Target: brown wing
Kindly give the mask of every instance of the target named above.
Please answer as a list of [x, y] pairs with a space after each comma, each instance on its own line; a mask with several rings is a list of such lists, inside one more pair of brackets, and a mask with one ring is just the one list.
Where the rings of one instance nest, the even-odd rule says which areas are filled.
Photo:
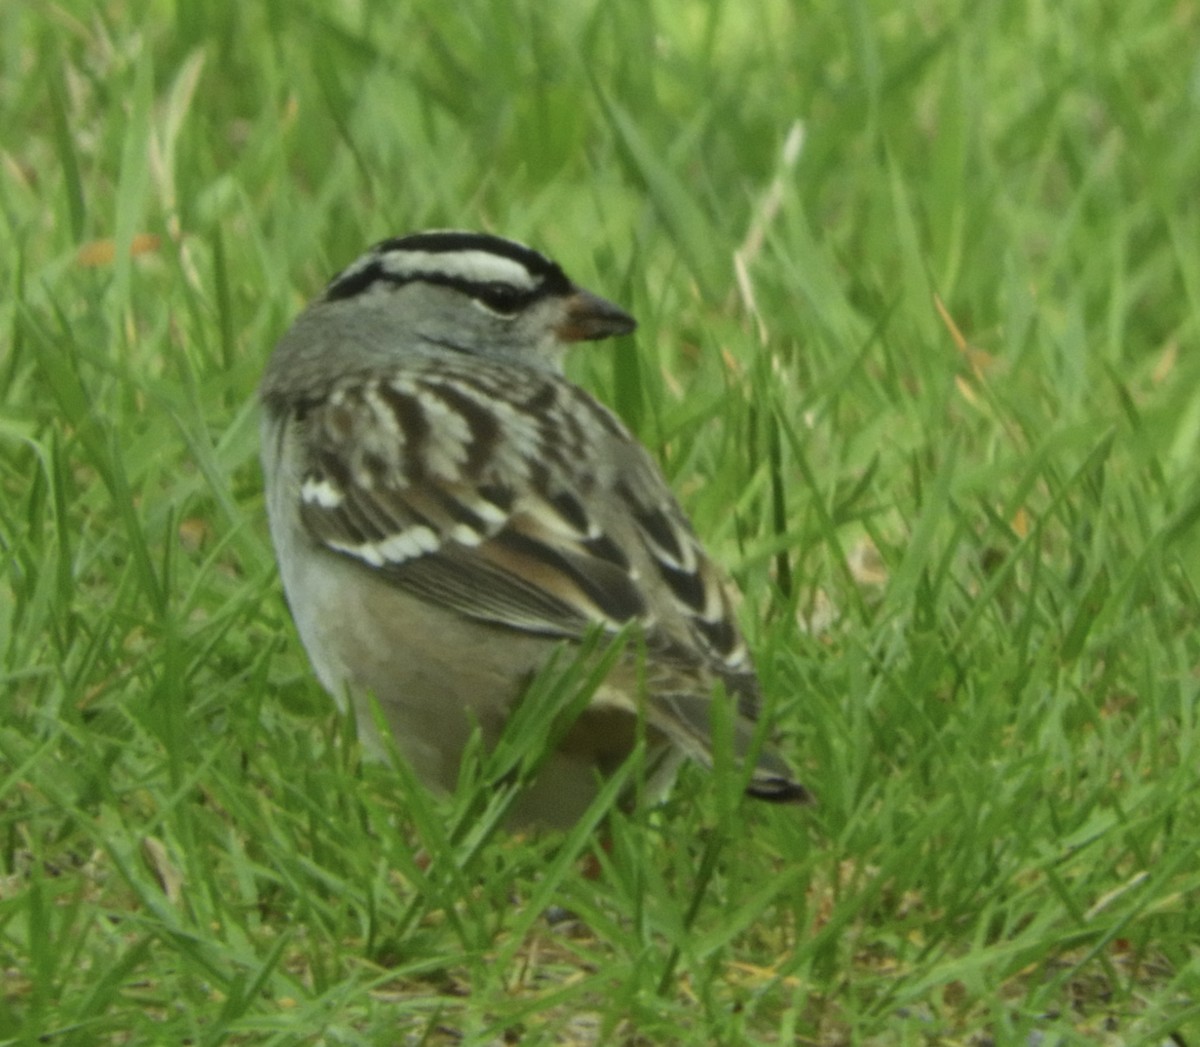
[[357, 559], [395, 584], [478, 621], [553, 636], [578, 639], [595, 622], [614, 629], [638, 620], [657, 662], [706, 697], [716, 677], [737, 697], [741, 713], [752, 720], [758, 713], [758, 688], [747, 652], [734, 623], [728, 590], [696, 538], [656, 465], [614, 416], [576, 387], [560, 377], [492, 368], [472, 359], [470, 368], [439, 363], [437, 370], [411, 366], [390, 376], [348, 381], [303, 415], [308, 464], [301, 488], [301, 517], [313, 538], [332, 551]]

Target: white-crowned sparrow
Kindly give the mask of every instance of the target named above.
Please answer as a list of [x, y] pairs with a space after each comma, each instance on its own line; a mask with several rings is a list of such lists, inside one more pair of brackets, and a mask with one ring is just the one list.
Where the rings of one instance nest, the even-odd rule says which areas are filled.
[[[659, 469], [616, 416], [561, 374], [563, 351], [574, 342], [630, 333], [636, 322], [618, 307], [574, 285], [556, 263], [524, 245], [482, 233], [434, 231], [383, 241], [342, 271], [283, 335], [262, 382], [262, 452], [270, 527], [290, 608], [318, 676], [336, 701], [350, 693], [367, 735], [373, 724], [366, 695], [374, 695], [417, 776], [436, 787], [453, 788], [463, 750], [475, 723], [491, 743], [525, 687], [559, 642], [579, 640], [597, 622], [610, 629], [638, 622], [647, 652], [642, 676], [630, 657], [608, 676], [525, 796], [519, 820], [562, 825], [575, 819], [594, 795], [601, 775], [630, 751], [640, 704], [650, 740], [660, 749], [711, 763], [709, 713], [717, 683], [736, 699], [734, 744], [744, 752], [760, 707], [758, 681], [734, 620], [725, 583], [699, 543]], [[803, 802], [809, 795], [777, 757], [759, 756], [748, 792], [769, 801]]]

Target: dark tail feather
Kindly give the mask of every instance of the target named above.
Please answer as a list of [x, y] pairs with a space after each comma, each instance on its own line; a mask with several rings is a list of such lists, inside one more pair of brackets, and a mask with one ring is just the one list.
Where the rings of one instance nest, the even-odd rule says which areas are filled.
[[[711, 702], [689, 693], [670, 693], [659, 696], [659, 701], [674, 714], [673, 721], [674, 730], [664, 726], [664, 733], [675, 738], [685, 752], [711, 768], [710, 737]], [[746, 789], [747, 795], [772, 803], [800, 805], [814, 805], [815, 799], [811, 792], [791, 778], [791, 770], [781, 758], [770, 750], [759, 752], [753, 778]], [[733, 748], [738, 758], [744, 757], [751, 747], [754, 731], [754, 721], [740, 715], [734, 722]], [[687, 739], [692, 744], [684, 744], [681, 739]]]
[[801, 784], [782, 777], [764, 777], [753, 780], [747, 788], [747, 795], [771, 803], [801, 805], [813, 805], [816, 801], [812, 793]]

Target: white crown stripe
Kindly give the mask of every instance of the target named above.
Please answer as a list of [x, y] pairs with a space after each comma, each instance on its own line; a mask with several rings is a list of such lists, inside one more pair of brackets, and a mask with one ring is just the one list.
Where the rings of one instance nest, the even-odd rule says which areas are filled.
[[535, 290], [542, 282], [540, 277], [536, 277], [522, 264], [512, 259], [481, 250], [468, 250], [452, 252], [428, 252], [412, 250], [389, 250], [381, 256], [381, 265], [384, 272], [400, 279], [418, 275], [440, 274], [450, 278], [481, 284], [501, 284], [528, 291]]

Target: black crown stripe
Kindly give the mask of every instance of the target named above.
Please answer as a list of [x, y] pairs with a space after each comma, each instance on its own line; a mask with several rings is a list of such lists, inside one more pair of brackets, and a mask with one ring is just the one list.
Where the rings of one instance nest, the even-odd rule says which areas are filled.
[[464, 277], [437, 272], [420, 270], [402, 274], [386, 271], [381, 262], [373, 262], [366, 267], [347, 276], [335, 278], [325, 291], [324, 297], [327, 302], [352, 298], [367, 291], [373, 286], [380, 283], [398, 287], [417, 282], [452, 288], [480, 301], [496, 312], [507, 315], [515, 315], [539, 299], [557, 293], [555, 289], [545, 283], [531, 289], [515, 288], [510, 285], [470, 280]]
[[[456, 288], [504, 312], [515, 311], [541, 295], [568, 294], [573, 286], [559, 265], [539, 252], [513, 241], [481, 233], [447, 231], [420, 233], [384, 240], [370, 249], [375, 259], [352, 272], [335, 277], [325, 292], [327, 301], [355, 297], [380, 280], [397, 285], [419, 280]], [[538, 282], [538, 287], [531, 291], [473, 282], [460, 277], [431, 271], [415, 271], [401, 276], [384, 270], [382, 257], [393, 251], [418, 251], [430, 254], [447, 254], [472, 251], [486, 252], [515, 262], [525, 268]]]

